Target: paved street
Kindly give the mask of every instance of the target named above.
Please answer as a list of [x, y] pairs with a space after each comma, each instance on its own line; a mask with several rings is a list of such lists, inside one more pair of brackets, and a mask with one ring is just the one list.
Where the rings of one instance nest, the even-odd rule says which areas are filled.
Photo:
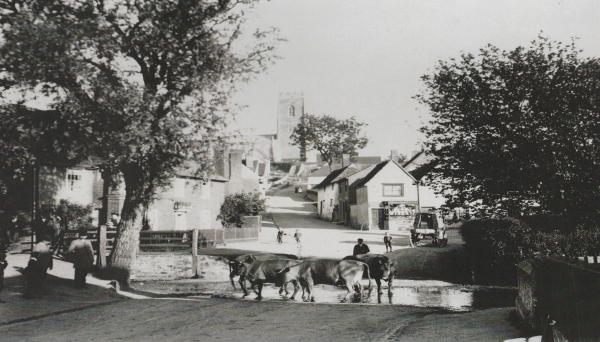
[[[21, 323], [0, 327], [0, 341], [176, 341], [428, 341], [478, 341], [497, 340], [519, 336], [506, 321], [509, 309], [496, 309], [464, 314], [443, 314], [431, 309], [398, 306], [297, 304], [240, 301], [223, 299], [149, 299], [145, 300], [124, 300], [120, 302]], [[491, 319], [494, 324], [486, 325], [481, 323]]]

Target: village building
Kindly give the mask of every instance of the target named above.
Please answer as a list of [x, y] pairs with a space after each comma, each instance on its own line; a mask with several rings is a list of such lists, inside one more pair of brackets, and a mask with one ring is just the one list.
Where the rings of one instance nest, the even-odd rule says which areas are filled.
[[362, 175], [361, 171], [372, 166], [353, 163], [344, 167], [337, 168], [330, 173], [316, 186], [312, 189], [317, 192], [317, 205], [318, 215], [320, 218], [336, 222], [348, 222], [350, 217], [349, 202], [349, 196], [347, 192], [348, 179], [355, 179], [353, 175]]
[[[224, 153], [225, 158], [217, 158], [215, 172], [207, 179], [203, 179], [194, 174], [195, 167], [193, 161], [178, 170], [169, 185], [160, 191], [153, 202], [146, 211], [146, 229], [155, 230], [189, 230], [195, 228], [221, 228], [221, 223], [217, 216], [226, 195], [241, 192], [257, 192], [265, 194], [260, 182], [261, 176], [243, 164], [243, 150], [232, 150]], [[124, 184], [111, 188], [105, 187], [97, 162], [89, 160], [72, 167], [54, 166], [40, 166], [38, 186], [40, 206], [56, 203], [63, 199], [84, 206], [92, 205], [93, 211], [92, 215], [95, 224], [106, 222], [107, 218], [114, 214], [120, 214], [125, 196]], [[266, 168], [256, 167], [265, 175]]]
[[[395, 160], [388, 160], [372, 165], [352, 163], [344, 167], [338, 167], [324, 177], [322, 181], [313, 188], [317, 195], [317, 215], [324, 219], [342, 223], [356, 228], [367, 229], [402, 230], [410, 229], [416, 212], [439, 208], [444, 204], [444, 199], [427, 186], [426, 173], [432, 165], [431, 158], [422, 153], [410, 159], [406, 164], [414, 173], [410, 172]], [[315, 171], [312, 175], [318, 175]]]

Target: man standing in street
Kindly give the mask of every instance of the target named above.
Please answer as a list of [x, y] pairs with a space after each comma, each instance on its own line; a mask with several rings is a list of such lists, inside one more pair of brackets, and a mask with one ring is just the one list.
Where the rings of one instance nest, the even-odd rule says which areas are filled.
[[386, 248], [386, 252], [390, 252], [392, 251], [392, 247], [391, 240], [392, 242], [392, 237], [389, 232], [386, 232], [383, 239]]
[[284, 231], [279, 227], [277, 227], [277, 240], [278, 244], [282, 244], [283, 240], [283, 235], [285, 235]]
[[41, 294], [47, 275], [47, 270], [53, 268], [53, 258], [50, 247], [50, 239], [43, 233], [38, 233], [39, 242], [34, 245], [28, 265], [25, 270], [26, 280], [25, 296], [30, 298]]
[[356, 241], [358, 242], [354, 247], [353, 252], [353, 256], [355, 256], [369, 253], [370, 251], [369, 247], [365, 244], [364, 245], [363, 240], [364, 239], [360, 238]]
[[87, 274], [93, 270], [94, 264], [94, 253], [92, 245], [90, 241], [86, 239], [87, 235], [87, 231], [79, 231], [79, 238], [71, 242], [67, 254], [72, 262], [75, 270], [74, 277], [75, 287], [80, 288], [86, 288], [86, 280]]
[[0, 244], [0, 292], [2, 292], [4, 285], [4, 270], [7, 268], [8, 264], [6, 260], [6, 249], [3, 243], [1, 241]]

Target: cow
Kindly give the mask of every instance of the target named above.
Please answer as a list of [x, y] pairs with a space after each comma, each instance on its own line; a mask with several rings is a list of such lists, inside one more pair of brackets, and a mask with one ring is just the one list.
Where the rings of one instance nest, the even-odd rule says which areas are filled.
[[[248, 256], [241, 266], [244, 268], [245, 277], [251, 285], [257, 295], [256, 300], [262, 300], [262, 288], [265, 283], [273, 283], [277, 286], [280, 286], [279, 294], [282, 295], [285, 290], [286, 295], [289, 293], [286, 288], [288, 283], [292, 283], [294, 287], [294, 291], [289, 299], [294, 300], [299, 288], [298, 280], [294, 278], [290, 277], [290, 275], [282, 270], [297, 266], [302, 262], [300, 260], [286, 259], [277, 258], [279, 259], [257, 260], [252, 257], [254, 256]], [[242, 284], [245, 297], [248, 293], [245, 287], [245, 282]]]
[[367, 265], [363, 262], [352, 260], [324, 259], [307, 259], [295, 266], [288, 267], [280, 271], [287, 274], [287, 280], [296, 279], [302, 287], [303, 293], [305, 290], [308, 296], [304, 301], [315, 301], [313, 289], [315, 284], [342, 285], [346, 287], [347, 293], [341, 302], [346, 302], [348, 297], [353, 290], [362, 296], [362, 286], [360, 282], [362, 278], [364, 269], [367, 268], [367, 275], [369, 282], [368, 291], [371, 292], [371, 281]]
[[[244, 266], [244, 263], [251, 263], [256, 260], [257, 261], [261, 261], [273, 259], [296, 259], [296, 257], [292, 255], [262, 254], [245, 254], [237, 257], [228, 261], [230, 281], [234, 289], [236, 289], [234, 278], [239, 275], [238, 283], [239, 281], [240, 286], [244, 292], [245, 296], [248, 295], [245, 285], [246, 276], [246, 272], [248, 269], [248, 267]], [[287, 289], [284, 289], [287, 295], [288, 293]]]
[[391, 295], [392, 291], [393, 272], [393, 264], [387, 256], [379, 254], [361, 254], [363, 255], [351, 256], [347, 256], [342, 260], [355, 260], [363, 262], [368, 265], [371, 279], [372, 277], [375, 281], [377, 286], [377, 291], [378, 295], [382, 295], [381, 284], [381, 280], [388, 282], [388, 295]]

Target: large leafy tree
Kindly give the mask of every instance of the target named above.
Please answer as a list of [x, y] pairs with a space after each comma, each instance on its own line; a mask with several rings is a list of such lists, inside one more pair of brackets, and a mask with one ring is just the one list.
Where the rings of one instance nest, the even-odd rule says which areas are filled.
[[596, 175], [600, 164], [600, 59], [581, 56], [574, 43], [565, 44], [540, 37], [527, 46], [521, 46], [508, 51], [489, 45], [481, 49], [477, 55], [466, 53], [457, 58], [439, 62], [432, 72], [422, 77], [425, 88], [416, 98], [428, 107], [432, 114], [432, 121], [421, 130], [426, 134], [428, 151], [436, 157], [438, 164], [432, 172], [439, 190], [444, 191], [455, 205], [477, 202], [488, 208], [502, 208], [517, 214], [532, 208], [547, 212], [587, 217], [600, 214], [600, 178]]
[[[83, 148], [78, 155], [94, 155], [103, 160], [102, 169], [113, 181], [119, 176], [124, 183], [126, 191], [117, 235], [109, 266], [114, 276], [126, 285], [138, 248], [142, 211], [153, 199], [160, 188], [167, 185], [174, 172], [188, 160], [194, 160], [199, 175], [206, 174], [210, 168], [210, 151], [223, 130], [229, 111], [228, 100], [236, 85], [267, 66], [272, 60], [274, 30], [260, 31], [245, 35], [243, 29], [244, 13], [257, 0], [222, 0], [208, 1], [194, 0], [164, 1], [142, 0], [0, 0], [0, 21], [2, 25], [0, 45], [0, 85], [5, 88], [5, 93], [41, 94], [50, 100], [50, 109], [59, 116], [55, 119], [64, 129], [59, 135], [71, 143], [61, 146], [62, 150]], [[243, 47], [235, 42], [250, 35], [252, 41]]]
[[327, 162], [330, 168], [335, 161], [341, 159], [343, 154], [347, 154], [353, 156], [357, 155], [359, 150], [365, 147], [369, 140], [362, 134], [361, 130], [366, 124], [358, 121], [353, 117], [346, 119], [340, 119], [327, 115], [317, 116], [319, 115], [305, 114], [299, 124], [295, 127], [291, 137], [291, 141], [293, 145], [310, 150], [315, 150], [321, 154], [323, 160]]

